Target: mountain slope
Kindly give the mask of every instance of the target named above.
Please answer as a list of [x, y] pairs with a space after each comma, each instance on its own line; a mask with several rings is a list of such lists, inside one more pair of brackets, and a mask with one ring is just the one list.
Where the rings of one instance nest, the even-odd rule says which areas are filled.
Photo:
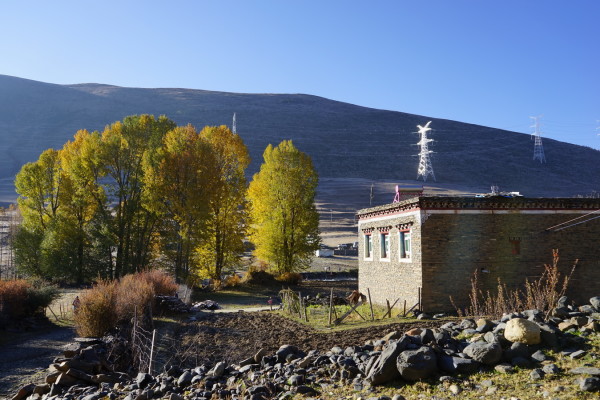
[[415, 180], [418, 163], [416, 125], [432, 120], [432, 161], [438, 183], [486, 189], [492, 184], [499, 185], [502, 190], [520, 191], [528, 196], [571, 196], [600, 190], [600, 152], [589, 148], [547, 139], [543, 141], [547, 164], [532, 161], [533, 143], [529, 135], [469, 124], [397, 112], [372, 109], [303, 94], [242, 94], [183, 89], [151, 89], [127, 88], [97, 84], [56, 85], [0, 75], [0, 201], [9, 201], [15, 198], [12, 182], [15, 174], [25, 162], [34, 161], [43, 150], [50, 147], [59, 148], [80, 129], [97, 130], [128, 115], [141, 113], [164, 114], [179, 124], [192, 124], [199, 129], [206, 125], [231, 125], [233, 112], [237, 113], [237, 129], [250, 149], [252, 160], [250, 173], [256, 172], [262, 160], [262, 152], [268, 143], [276, 144], [283, 139], [292, 139], [299, 148], [311, 155], [321, 176], [332, 178], [361, 178], [371, 180]]

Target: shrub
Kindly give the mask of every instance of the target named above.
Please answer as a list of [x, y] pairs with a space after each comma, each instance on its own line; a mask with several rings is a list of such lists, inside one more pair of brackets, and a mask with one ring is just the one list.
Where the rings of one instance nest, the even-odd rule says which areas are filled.
[[280, 282], [288, 284], [295, 285], [299, 284], [302, 280], [303, 279], [301, 274], [296, 272], [285, 272], [276, 277], [275, 279]]
[[27, 298], [25, 307], [28, 314], [33, 314], [41, 312], [60, 296], [59, 289], [55, 286], [45, 286], [40, 288], [33, 287], [27, 288]]
[[126, 276], [121, 279], [117, 287], [115, 307], [118, 322], [129, 320], [137, 313], [139, 319], [147, 308], [152, 306], [155, 292], [151, 283], [147, 279], [142, 279], [141, 274], [136, 274]]
[[241, 282], [242, 281], [240, 277], [235, 273], [231, 275], [226, 277], [222, 282], [222, 286], [225, 287], [234, 287], [238, 286]]
[[84, 291], [80, 297], [81, 305], [74, 315], [74, 319], [78, 335], [85, 337], [94, 337], [101, 336], [116, 326], [117, 320], [117, 315], [115, 307], [118, 281], [101, 281], [91, 289]]
[[28, 295], [28, 289], [30, 288], [30, 284], [24, 280], [16, 280], [4, 281], [0, 280], [0, 311], [7, 319], [18, 319], [26, 316], [26, 303]]
[[172, 295], [178, 290], [178, 286], [173, 277], [162, 271], [154, 269], [155, 270], [150, 270], [136, 274], [139, 278], [144, 280], [151, 284], [153, 288], [156, 295]]
[[249, 269], [243, 280], [246, 283], [252, 285], [268, 285], [276, 283], [275, 277], [271, 274], [263, 270]]

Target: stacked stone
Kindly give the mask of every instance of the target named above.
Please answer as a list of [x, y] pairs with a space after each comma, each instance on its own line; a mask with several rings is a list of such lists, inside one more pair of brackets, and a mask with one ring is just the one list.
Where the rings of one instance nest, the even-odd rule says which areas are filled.
[[[210, 368], [206, 365], [184, 370], [172, 366], [156, 376], [139, 373], [135, 379], [129, 379], [123, 374], [110, 372], [93, 348], [87, 347], [72, 353], [68, 360], [57, 360], [51, 367], [46, 386], [24, 387], [13, 400], [29, 399], [34, 400], [74, 399], [88, 400], [107, 399], [143, 400], [165, 398], [172, 400], [221, 398], [258, 400], [276, 398], [290, 398], [296, 395], [318, 396], [320, 390], [326, 390], [334, 385], [350, 385], [356, 390], [400, 380], [412, 382], [437, 376], [442, 382], [459, 382], [448, 375], [474, 373], [481, 370], [496, 370], [502, 373], [511, 373], [515, 367], [531, 369], [530, 378], [533, 382], [545, 376], [564, 372], [583, 377], [576, 381], [581, 391], [600, 391], [600, 368], [582, 367], [563, 372], [542, 349], [551, 348], [573, 359], [584, 357], [585, 336], [599, 331], [600, 309], [600, 296], [590, 300], [591, 304], [577, 308], [568, 305], [568, 299], [561, 299], [551, 317], [545, 321], [541, 312], [534, 310], [504, 315], [500, 320], [478, 319], [465, 319], [459, 322], [449, 322], [436, 329], [416, 328], [404, 333], [392, 332], [380, 339], [343, 349], [337, 346], [323, 353], [313, 350], [306, 353], [292, 345], [283, 345], [274, 355], [261, 351], [236, 365], [228, 365], [222, 362]], [[454, 395], [463, 390], [455, 383], [448, 388]], [[494, 388], [491, 384], [487, 391], [492, 394]], [[578, 335], [569, 334], [577, 329]]]
[[190, 312], [190, 307], [187, 305], [176, 296], [172, 296], [157, 295], [155, 298], [156, 307], [159, 312], [180, 313], [186, 313]]

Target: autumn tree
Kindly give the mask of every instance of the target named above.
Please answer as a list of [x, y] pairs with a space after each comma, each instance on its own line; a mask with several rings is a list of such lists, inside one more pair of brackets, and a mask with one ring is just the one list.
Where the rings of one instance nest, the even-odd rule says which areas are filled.
[[318, 226], [318, 215], [314, 202], [318, 176], [308, 155], [298, 150], [290, 140], [283, 141], [276, 147], [269, 145], [263, 154], [264, 160], [259, 172], [255, 174], [249, 188], [249, 198], [251, 202], [251, 216], [253, 223], [250, 237], [256, 247], [255, 254], [258, 258], [267, 261], [277, 273], [293, 272], [306, 268], [313, 252], [319, 248], [320, 240]]
[[142, 206], [142, 189], [144, 177], [144, 169], [142, 163], [145, 157], [151, 157], [161, 147], [164, 136], [177, 126], [174, 122], [163, 116], [157, 119], [151, 115], [127, 116], [122, 122], [117, 122], [107, 127], [102, 134], [101, 154], [108, 179], [104, 183], [109, 201], [115, 205], [110, 217], [116, 242], [115, 278], [131, 272], [139, 271], [147, 265], [150, 257], [151, 242], [156, 229], [158, 219], [152, 211]]
[[205, 127], [200, 134], [210, 147], [213, 158], [212, 165], [212, 182], [209, 200], [209, 211], [206, 229], [207, 237], [197, 249], [196, 254], [200, 270], [200, 276], [205, 276], [220, 281], [223, 270], [236, 265], [243, 250], [243, 241], [245, 237], [248, 217], [248, 210], [246, 197], [247, 187], [245, 175], [245, 171], [250, 162], [248, 150], [240, 137], [225, 126]]
[[193, 256], [195, 248], [207, 237], [205, 232], [209, 211], [209, 204], [214, 178], [213, 168], [214, 158], [210, 147], [199, 135], [192, 126], [178, 127], [168, 132], [164, 138], [163, 145], [154, 155], [148, 154], [145, 158], [145, 182], [144, 199], [146, 207], [162, 217], [162, 250], [171, 260], [176, 277], [186, 279], [193, 266]]

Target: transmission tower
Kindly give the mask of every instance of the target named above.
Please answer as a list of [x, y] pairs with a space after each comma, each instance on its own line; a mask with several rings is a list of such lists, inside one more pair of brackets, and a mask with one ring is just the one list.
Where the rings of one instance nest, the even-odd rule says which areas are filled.
[[538, 116], [534, 117], [529, 117], [534, 120], [534, 125], [530, 126], [535, 129], [531, 137], [535, 139], [534, 146], [534, 151], [533, 160], [539, 160], [541, 164], [546, 161], [545, 157], [541, 138], [540, 125], [539, 120], [542, 116]]
[[430, 120], [424, 127], [417, 125], [419, 129], [420, 141], [416, 144], [420, 146], [419, 161], [418, 173], [417, 180], [422, 177], [425, 183], [428, 176], [431, 175], [435, 181], [435, 177], [432, 165], [430, 159], [429, 154], [433, 152], [428, 149], [428, 143], [433, 142], [433, 139], [429, 139], [426, 133], [432, 129], [428, 126], [432, 123]]
[[236, 130], [236, 112], [235, 114], [234, 112], [233, 117], [232, 131], [235, 135], [237, 133]]

